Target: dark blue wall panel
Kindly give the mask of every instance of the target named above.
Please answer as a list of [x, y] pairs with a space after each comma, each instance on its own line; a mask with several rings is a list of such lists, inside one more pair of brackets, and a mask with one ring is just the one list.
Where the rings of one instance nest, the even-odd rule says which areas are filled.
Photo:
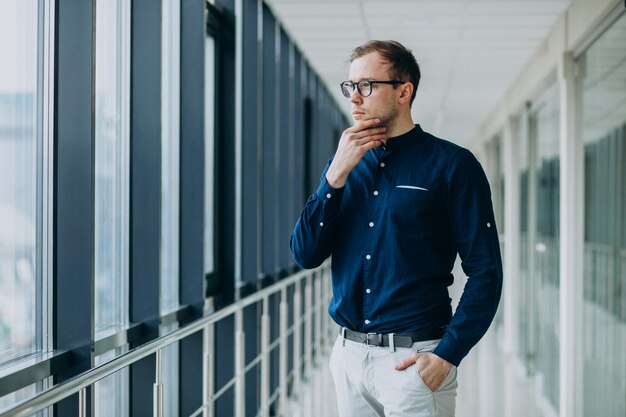
[[243, 0], [242, 26], [243, 30], [242, 39], [243, 43], [242, 82], [243, 97], [242, 104], [242, 221], [241, 251], [242, 255], [242, 281], [249, 284], [255, 289], [259, 271], [258, 266], [258, 255], [259, 245], [257, 228], [259, 219], [257, 194], [259, 186], [258, 161], [259, 119], [257, 114], [259, 96], [257, 28], [258, 0]]
[[276, 72], [277, 74], [275, 39], [276, 22], [270, 10], [264, 5], [263, 10], [263, 110], [263, 134], [261, 171], [262, 177], [261, 199], [262, 209], [262, 221], [261, 225], [263, 258], [262, 265], [262, 273], [264, 278], [273, 278], [277, 259], [275, 240], [276, 210], [277, 212], [275, 197], [278, 193], [275, 174], [275, 166], [277, 159], [276, 135], [277, 131], [276, 121], [277, 103], [279, 99], [276, 94]]

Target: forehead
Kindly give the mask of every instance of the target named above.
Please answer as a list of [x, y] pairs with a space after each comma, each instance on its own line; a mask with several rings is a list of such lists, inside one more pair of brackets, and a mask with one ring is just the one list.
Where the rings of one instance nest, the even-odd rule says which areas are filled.
[[373, 52], [363, 56], [354, 60], [350, 65], [349, 79], [352, 81], [359, 81], [363, 79], [376, 79], [380, 80], [386, 78], [388, 74], [389, 63], [382, 58], [378, 52]]

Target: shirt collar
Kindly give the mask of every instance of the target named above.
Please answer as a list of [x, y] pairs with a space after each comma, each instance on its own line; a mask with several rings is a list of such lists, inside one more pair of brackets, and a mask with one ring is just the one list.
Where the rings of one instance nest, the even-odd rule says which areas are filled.
[[421, 133], [423, 132], [419, 124], [416, 124], [414, 128], [403, 134], [398, 136], [394, 137], [388, 139], [386, 144], [373, 149], [376, 156], [380, 158], [381, 156], [386, 155], [390, 153], [395, 153], [401, 151], [412, 141], [418, 139]]

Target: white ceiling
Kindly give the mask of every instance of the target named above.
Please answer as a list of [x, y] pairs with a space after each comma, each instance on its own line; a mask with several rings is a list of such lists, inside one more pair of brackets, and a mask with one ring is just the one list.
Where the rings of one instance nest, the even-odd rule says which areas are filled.
[[353, 48], [371, 39], [396, 39], [412, 50], [420, 66], [422, 76], [413, 108], [414, 121], [435, 135], [463, 144], [471, 139], [541, 44], [560, 16], [570, 6], [571, 0], [398, 0], [384, 1], [362, 0], [265, 0], [282, 24], [349, 116], [349, 105], [340, 92], [339, 83], [347, 78], [348, 65], [345, 61]]

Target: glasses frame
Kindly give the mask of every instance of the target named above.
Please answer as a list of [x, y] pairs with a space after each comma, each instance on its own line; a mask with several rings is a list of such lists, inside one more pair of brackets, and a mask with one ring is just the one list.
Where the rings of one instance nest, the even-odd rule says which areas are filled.
[[[373, 90], [373, 84], [384, 84], [397, 85], [404, 84], [406, 81], [398, 80], [387, 80], [383, 81], [373, 80], [361, 80], [356, 83], [348, 80], [340, 83], [341, 90], [343, 95], [347, 98], [351, 98], [355, 90], [355, 88], [362, 97], [367, 97], [371, 95]], [[370, 83], [369, 94], [363, 94], [361, 90], [362, 83]], [[352, 85], [352, 92], [348, 95], [345, 94], [344, 86]]]

